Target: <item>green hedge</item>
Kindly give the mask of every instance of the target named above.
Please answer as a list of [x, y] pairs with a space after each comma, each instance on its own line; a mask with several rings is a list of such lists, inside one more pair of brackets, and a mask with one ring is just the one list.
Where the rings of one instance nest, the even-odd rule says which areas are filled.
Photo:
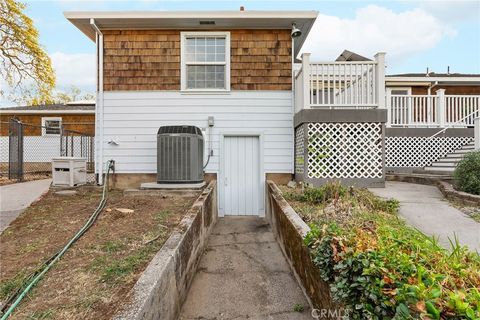
[[343, 304], [349, 311], [349, 319], [480, 319], [480, 256], [452, 242], [452, 252], [441, 248], [436, 241], [409, 227], [396, 214], [399, 203], [393, 200], [384, 201], [361, 189], [346, 189], [334, 183], [318, 189], [307, 189], [303, 192], [289, 192], [284, 195], [299, 214], [310, 223], [311, 231], [304, 240], [310, 249], [313, 261], [318, 268], [323, 279], [329, 283], [333, 299]]
[[455, 170], [454, 174], [456, 181], [457, 187], [461, 190], [473, 194], [480, 195], [480, 151], [475, 151], [467, 154], [458, 164]]

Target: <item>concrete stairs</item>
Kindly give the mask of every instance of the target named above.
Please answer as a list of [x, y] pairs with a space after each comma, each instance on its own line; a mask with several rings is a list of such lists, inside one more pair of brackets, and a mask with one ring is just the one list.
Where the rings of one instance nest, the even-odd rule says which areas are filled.
[[448, 154], [444, 157], [439, 159], [438, 161], [434, 162], [429, 166], [424, 168], [424, 171], [433, 174], [448, 175], [452, 175], [458, 162], [463, 159], [466, 154], [474, 150], [474, 143], [472, 142], [453, 152]]

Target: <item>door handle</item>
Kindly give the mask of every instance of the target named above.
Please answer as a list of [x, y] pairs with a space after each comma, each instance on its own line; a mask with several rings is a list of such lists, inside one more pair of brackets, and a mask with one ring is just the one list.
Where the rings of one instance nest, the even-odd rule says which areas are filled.
[[226, 176], [224, 180], [224, 185], [227, 186], [228, 184], [228, 179]]

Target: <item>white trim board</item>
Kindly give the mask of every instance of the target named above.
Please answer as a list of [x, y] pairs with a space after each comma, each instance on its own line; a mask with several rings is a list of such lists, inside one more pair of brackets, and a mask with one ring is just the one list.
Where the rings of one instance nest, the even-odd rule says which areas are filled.
[[[180, 32], [181, 40], [181, 47], [180, 49], [181, 53], [180, 57], [181, 73], [181, 92], [184, 93], [228, 93], [230, 89], [230, 32], [226, 31], [217, 31], [213, 32], [199, 31], [194, 32]], [[189, 37], [225, 37], [225, 62], [209, 62], [187, 61], [186, 56], [186, 39]], [[225, 65], [224, 80], [224, 88], [201, 88], [191, 89], [187, 88], [187, 65], [205, 65], [203, 66], [212, 65]]]
[[0, 107], [0, 115], [5, 115], [9, 114], [13, 115], [18, 114], [57, 114], [61, 115], [66, 114], [95, 114], [95, 110], [37, 110], [11, 110], [13, 109], [7, 110], [2, 110]]

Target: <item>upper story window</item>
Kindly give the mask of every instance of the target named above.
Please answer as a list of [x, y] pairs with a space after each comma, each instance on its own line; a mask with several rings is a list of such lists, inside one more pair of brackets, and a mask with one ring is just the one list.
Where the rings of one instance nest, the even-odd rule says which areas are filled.
[[187, 91], [230, 91], [230, 32], [181, 32], [181, 89]]
[[51, 135], [60, 135], [60, 134], [62, 119], [61, 117], [42, 117], [42, 135], [46, 136]]

